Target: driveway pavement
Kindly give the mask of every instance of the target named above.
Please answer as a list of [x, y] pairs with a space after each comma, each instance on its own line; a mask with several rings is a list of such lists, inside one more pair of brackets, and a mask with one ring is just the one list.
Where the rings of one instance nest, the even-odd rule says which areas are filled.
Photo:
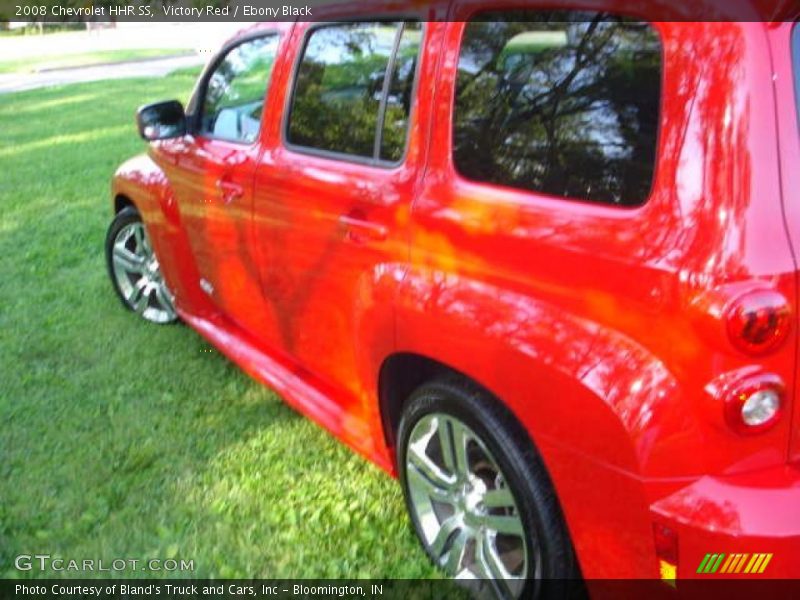
[[63, 55], [132, 49], [168, 49], [193, 50], [203, 55], [217, 49], [221, 43], [236, 31], [249, 25], [245, 23], [118, 23], [117, 28], [92, 31], [76, 31], [53, 33], [42, 35], [8, 36], [0, 36], [0, 59], [5, 60], [17, 60], [34, 59], [42, 56]]
[[220, 47], [221, 43], [236, 31], [249, 25], [245, 23], [118, 23], [117, 28], [90, 32], [84, 31], [65, 32], [42, 35], [10, 36], [0, 37], [0, 57], [4, 60], [34, 60], [39, 57], [145, 48], [166, 49], [175, 49], [177, 55], [193, 49], [195, 55], [132, 62], [64, 69], [35, 73], [16, 73], [0, 74], [0, 94], [73, 83], [134, 77], [159, 77], [181, 68], [202, 64]]
[[194, 55], [171, 58], [155, 59], [95, 66], [64, 69], [35, 73], [13, 74], [0, 74], [0, 94], [74, 83], [80, 83], [100, 80], [139, 77], [162, 77], [178, 69], [204, 64], [207, 56]]

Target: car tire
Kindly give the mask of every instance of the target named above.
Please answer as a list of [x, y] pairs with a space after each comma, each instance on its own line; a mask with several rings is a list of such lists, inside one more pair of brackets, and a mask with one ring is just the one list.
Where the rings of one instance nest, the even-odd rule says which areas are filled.
[[138, 314], [147, 321], [160, 324], [168, 324], [179, 320], [174, 305], [174, 296], [163, 279], [158, 261], [153, 250], [144, 224], [138, 212], [132, 205], [117, 212], [109, 227], [105, 242], [105, 249], [108, 272], [115, 291], [125, 307]]
[[429, 557], [452, 577], [466, 580], [465, 584], [481, 597], [514, 598], [575, 597], [577, 569], [570, 539], [552, 484], [539, 455], [522, 427], [496, 399], [478, 386], [460, 377], [449, 377], [422, 385], [409, 398], [404, 408], [398, 430], [397, 464], [404, 495], [413, 526]]

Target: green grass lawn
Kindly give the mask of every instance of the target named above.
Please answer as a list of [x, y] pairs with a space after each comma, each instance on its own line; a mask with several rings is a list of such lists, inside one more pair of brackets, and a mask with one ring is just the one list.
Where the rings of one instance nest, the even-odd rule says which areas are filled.
[[[119, 162], [145, 149], [135, 130], [133, 112], [141, 103], [176, 97], [185, 100], [197, 74], [184, 72], [164, 79], [116, 80], [0, 96], [0, 473], [0, 577], [41, 576], [37, 571], [18, 573], [12, 563], [17, 554], [45, 553], [66, 558], [180, 558], [194, 560], [195, 572], [171, 575], [186, 577], [437, 577], [412, 534], [397, 483], [283, 404], [273, 392], [251, 380], [185, 326], [151, 326], [122, 308], [107, 279], [102, 245], [111, 214], [108, 182]], [[117, 575], [139, 577], [160, 574], [127, 571]]]
[[128, 61], [161, 58], [169, 56], [177, 56], [193, 54], [190, 50], [170, 49], [126, 49], [86, 53], [66, 54], [38, 57], [34, 59], [18, 60], [0, 60], [0, 74], [17, 73], [30, 73], [48, 70], [90, 66], [94, 65], [119, 63]]

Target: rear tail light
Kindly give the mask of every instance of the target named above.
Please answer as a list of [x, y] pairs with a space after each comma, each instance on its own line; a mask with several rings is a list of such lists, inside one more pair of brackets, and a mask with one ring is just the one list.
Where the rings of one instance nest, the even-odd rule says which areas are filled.
[[708, 384], [705, 389], [713, 401], [708, 406], [711, 418], [718, 419], [719, 411], [721, 406], [725, 424], [736, 432], [744, 435], [760, 433], [773, 427], [779, 422], [785, 410], [785, 386], [782, 379], [777, 374], [765, 371], [757, 366], [752, 365], [724, 373]]
[[776, 375], [768, 373], [757, 373], [739, 381], [725, 392], [724, 405], [725, 417], [728, 425], [738, 432], [745, 434], [759, 433], [768, 429], [775, 425], [780, 419], [784, 403], [784, 386], [780, 378]]
[[774, 389], [767, 388], [754, 392], [743, 402], [741, 412], [741, 417], [744, 424], [749, 427], [760, 427], [773, 421], [780, 410], [781, 400], [779, 392]]
[[673, 587], [676, 585], [678, 557], [678, 539], [677, 532], [665, 525], [658, 523], [653, 523], [653, 531], [656, 554], [659, 569], [660, 579], [665, 583]]
[[757, 355], [766, 353], [776, 348], [788, 335], [791, 323], [791, 313], [788, 302], [784, 296], [775, 290], [752, 290], [741, 295], [732, 302], [725, 315], [727, 330], [730, 341], [740, 350], [748, 354]]

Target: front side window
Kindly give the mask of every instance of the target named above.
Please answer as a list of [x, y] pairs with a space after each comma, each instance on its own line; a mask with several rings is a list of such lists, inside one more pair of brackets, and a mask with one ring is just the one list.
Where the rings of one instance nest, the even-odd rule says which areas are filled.
[[419, 24], [396, 22], [356, 22], [319, 27], [310, 33], [296, 75], [287, 131], [287, 141], [296, 146], [369, 159], [395, 161], [400, 159], [405, 147], [413, 83], [421, 36]]
[[275, 59], [279, 40], [278, 35], [270, 35], [241, 43], [230, 50], [218, 64], [209, 78], [203, 102], [200, 123], [200, 133], [216, 138], [225, 140], [250, 143], [256, 139], [259, 130], [265, 95]]
[[599, 13], [564, 11], [520, 11], [485, 14], [466, 25], [458, 66], [454, 120], [454, 162], [459, 173], [469, 179], [582, 200], [620, 205], [636, 205], [645, 202], [651, 186], [655, 164], [661, 88], [661, 43], [652, 26]]

